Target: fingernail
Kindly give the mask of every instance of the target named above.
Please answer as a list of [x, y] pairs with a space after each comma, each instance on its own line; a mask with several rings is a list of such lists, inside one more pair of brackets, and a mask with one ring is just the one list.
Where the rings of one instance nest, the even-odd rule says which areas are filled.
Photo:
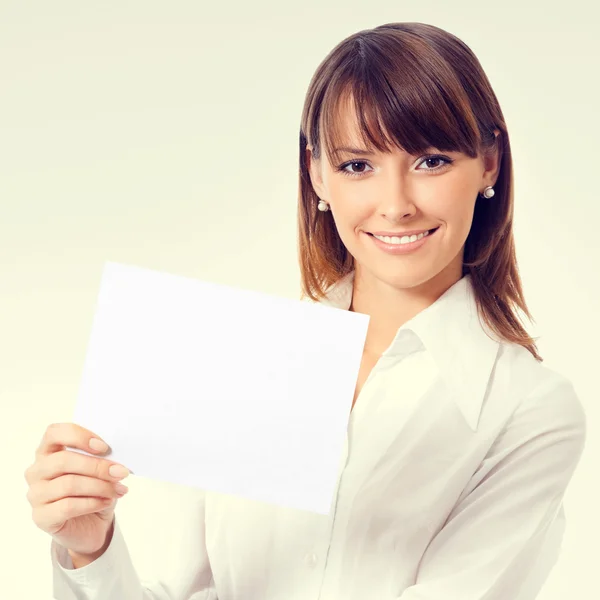
[[115, 488], [116, 492], [120, 495], [125, 495], [128, 491], [128, 487], [120, 483], [115, 484]]
[[109, 448], [107, 444], [101, 440], [96, 438], [91, 438], [90, 442], [89, 440], [89, 445], [91, 449], [99, 452], [104, 452], [108, 451], [108, 447]]
[[128, 469], [121, 465], [115, 465], [117, 464], [113, 465], [109, 468], [109, 474], [113, 477], [120, 479], [125, 477], [130, 474], [129, 473]]

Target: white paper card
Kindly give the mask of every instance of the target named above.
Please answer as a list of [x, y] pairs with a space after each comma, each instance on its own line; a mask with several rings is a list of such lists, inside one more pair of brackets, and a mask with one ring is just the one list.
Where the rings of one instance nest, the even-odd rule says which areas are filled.
[[125, 465], [136, 475], [325, 514], [330, 511], [369, 319], [369, 316], [310, 302], [277, 297], [108, 261], [104, 269], [73, 421], [102, 437], [113, 449], [108, 458]]

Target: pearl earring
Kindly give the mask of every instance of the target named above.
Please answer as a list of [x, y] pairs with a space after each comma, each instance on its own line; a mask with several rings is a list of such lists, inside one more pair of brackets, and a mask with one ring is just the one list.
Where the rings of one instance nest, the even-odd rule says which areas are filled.
[[483, 192], [483, 196], [488, 199], [493, 197], [495, 194], [494, 190], [492, 186], [487, 186], [484, 190]]
[[329, 210], [329, 205], [323, 200], [319, 200], [318, 207], [317, 207], [319, 211], [325, 212]]

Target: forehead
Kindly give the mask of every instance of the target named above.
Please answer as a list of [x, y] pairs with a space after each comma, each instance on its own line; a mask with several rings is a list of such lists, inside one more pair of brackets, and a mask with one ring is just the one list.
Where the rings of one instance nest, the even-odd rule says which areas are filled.
[[344, 93], [338, 100], [333, 111], [336, 128], [338, 134], [347, 136], [349, 142], [358, 142], [362, 140], [362, 131], [358, 116], [357, 104], [353, 96], [348, 93]]
[[[363, 105], [363, 110], [360, 110], [354, 97], [351, 93], [347, 92], [340, 96], [333, 108], [332, 131], [340, 142], [344, 141], [354, 145], [359, 145], [365, 141], [365, 129], [372, 131], [380, 129], [383, 134], [384, 127], [376, 116], [376, 112], [372, 106], [367, 107]], [[364, 126], [366, 121], [367, 127]]]
[[324, 115], [321, 131], [321, 137], [327, 154], [334, 157], [338, 154], [337, 149], [344, 147], [362, 149], [370, 152], [381, 151], [390, 151], [395, 147], [402, 149], [402, 147], [394, 137], [388, 132], [379, 115], [376, 107], [371, 103], [357, 101], [352, 93], [346, 91], [333, 101], [329, 108], [329, 114]]

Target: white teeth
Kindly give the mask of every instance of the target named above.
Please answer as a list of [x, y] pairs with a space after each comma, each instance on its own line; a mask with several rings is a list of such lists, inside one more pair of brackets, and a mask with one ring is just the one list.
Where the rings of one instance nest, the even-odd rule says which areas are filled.
[[401, 238], [396, 236], [391, 237], [387, 236], [381, 236], [373, 235], [378, 239], [386, 243], [391, 244], [396, 244], [400, 245], [416, 241], [421, 239], [429, 235], [429, 231], [426, 232], [416, 235], [416, 234], [409, 236], [402, 236]]

